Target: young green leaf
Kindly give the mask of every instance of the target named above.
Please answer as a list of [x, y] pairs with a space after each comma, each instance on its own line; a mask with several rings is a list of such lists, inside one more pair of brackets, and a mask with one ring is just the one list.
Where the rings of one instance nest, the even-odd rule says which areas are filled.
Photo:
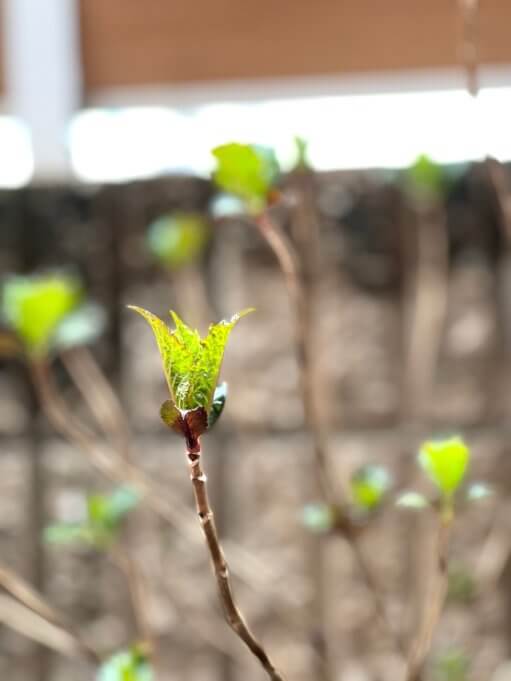
[[310, 168], [310, 164], [308, 158], [308, 144], [307, 140], [300, 136], [294, 136], [294, 143], [296, 154], [295, 167], [294, 165], [295, 170], [306, 170]]
[[192, 213], [176, 213], [159, 217], [149, 228], [147, 241], [150, 252], [164, 265], [172, 269], [176, 269], [193, 263], [197, 260], [203, 251], [210, 237], [210, 229], [208, 223], [200, 214]]
[[414, 198], [439, 199], [443, 196], [445, 183], [445, 179], [443, 170], [441, 166], [433, 162], [430, 158], [425, 155], [420, 155], [413, 165], [405, 171], [406, 186], [408, 191]]
[[44, 541], [48, 543], [62, 544], [83, 543], [93, 543], [94, 539], [93, 534], [87, 524], [73, 523], [62, 523], [48, 526], [44, 529], [43, 536]]
[[361, 467], [352, 477], [350, 485], [352, 498], [355, 505], [365, 511], [372, 511], [380, 505], [384, 497], [390, 486], [390, 477], [388, 473], [384, 468], [378, 466], [369, 465]]
[[434, 665], [434, 678], [438, 681], [467, 681], [470, 666], [468, 658], [464, 652], [458, 649], [452, 649], [444, 652], [436, 658]]
[[98, 672], [97, 681], [153, 681], [154, 677], [152, 669], [146, 658], [136, 649], [124, 651], [115, 654], [102, 664]]
[[83, 290], [77, 278], [71, 275], [55, 273], [50, 273], [31, 276], [13, 276], [7, 279], [3, 286], [2, 297], [2, 315], [21, 340], [28, 354], [34, 356], [46, 353], [49, 347], [52, 337], [58, 326], [68, 314], [75, 310], [82, 298]]
[[430, 505], [428, 500], [424, 496], [419, 493], [412, 491], [408, 491], [400, 495], [396, 501], [396, 505], [400, 507], [407, 508], [415, 510], [420, 510], [426, 508]]
[[479, 482], [475, 482], [470, 485], [466, 493], [466, 497], [468, 502], [479, 501], [483, 500], [493, 495], [493, 489], [485, 483]]
[[90, 495], [87, 499], [87, 503], [88, 521], [91, 527], [107, 534], [115, 532], [126, 515], [138, 505], [140, 497], [136, 492], [127, 487], [120, 487], [109, 495], [99, 495], [101, 494]]
[[314, 503], [316, 504], [307, 504], [302, 511], [302, 522], [304, 526], [312, 532], [317, 533], [325, 533], [332, 529], [335, 522], [335, 514], [332, 509], [332, 508], [325, 504]]
[[[173, 404], [182, 412], [203, 408], [207, 414], [210, 410], [227, 340], [232, 329], [240, 319], [252, 310], [245, 310], [233, 316], [230, 320], [211, 325], [206, 337], [201, 339], [198, 332], [187, 327], [174, 312], [171, 313], [176, 326], [172, 332], [163, 321], [148, 311], [136, 306], [128, 306], [145, 318], [153, 330], [163, 363], [163, 367]], [[169, 412], [167, 407], [164, 416], [162, 412], [162, 417], [167, 422]]]
[[86, 303], [66, 316], [57, 326], [51, 340], [51, 345], [59, 350], [65, 350], [70, 348], [89, 344], [95, 341], [101, 334], [105, 328], [106, 324], [106, 314], [102, 307], [93, 303]]
[[217, 167], [213, 175], [214, 181], [220, 188], [245, 200], [252, 211], [257, 212], [265, 207], [269, 193], [279, 174], [279, 167], [273, 150], [266, 147], [233, 143], [229, 143], [215, 148], [212, 153], [217, 162]]
[[448, 497], [452, 496], [462, 482], [468, 466], [470, 453], [468, 448], [461, 438], [456, 437], [443, 440], [432, 440], [423, 444], [419, 453], [419, 461], [422, 467], [444, 496]]
[[223, 382], [215, 388], [215, 389], [211, 406], [208, 416], [208, 429], [211, 429], [219, 419], [223, 411], [226, 402], [228, 391], [228, 387], [226, 382]]
[[459, 563], [450, 563], [448, 570], [448, 587], [447, 598], [452, 602], [467, 604], [474, 600], [476, 592], [476, 583], [474, 577], [467, 567]]

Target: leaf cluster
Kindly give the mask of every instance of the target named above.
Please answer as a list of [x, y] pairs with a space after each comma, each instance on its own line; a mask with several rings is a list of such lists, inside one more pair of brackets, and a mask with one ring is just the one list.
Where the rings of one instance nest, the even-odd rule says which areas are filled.
[[102, 332], [105, 324], [105, 317], [101, 307], [84, 301], [84, 290], [78, 277], [67, 272], [51, 271], [27, 276], [13, 275], [4, 280], [1, 292], [0, 316], [9, 329], [14, 333], [28, 357], [36, 359], [47, 354], [53, 350], [61, 350], [91, 342]]
[[274, 150], [264, 146], [235, 143], [229, 143], [214, 148], [212, 153], [215, 158], [217, 165], [213, 175], [213, 179], [217, 186], [223, 190], [238, 197], [243, 200], [249, 213], [255, 214], [262, 211], [266, 206], [280, 173], [280, 169]]
[[139, 503], [140, 497], [136, 492], [127, 487], [120, 487], [108, 495], [95, 494], [87, 497], [87, 515], [83, 522], [77, 523], [62, 523], [48, 526], [45, 530], [44, 537], [47, 542], [60, 544], [81, 543], [92, 545], [100, 549], [106, 548], [114, 542], [125, 518]]
[[173, 270], [192, 264], [197, 261], [203, 252], [210, 238], [210, 229], [208, 224], [201, 214], [193, 213], [178, 212], [160, 217], [150, 225], [147, 236], [147, 243], [149, 250], [154, 257], [166, 267]]

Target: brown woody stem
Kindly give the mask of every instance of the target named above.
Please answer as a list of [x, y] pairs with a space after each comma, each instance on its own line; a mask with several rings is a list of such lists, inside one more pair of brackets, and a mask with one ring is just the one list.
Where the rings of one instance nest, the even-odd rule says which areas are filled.
[[434, 634], [441, 615], [448, 589], [448, 551], [450, 534], [452, 522], [452, 513], [444, 514], [440, 512], [438, 520], [437, 547], [435, 569], [430, 582], [430, 587], [426, 592], [425, 604], [418, 632], [412, 645], [408, 661], [406, 681], [419, 681], [426, 658], [430, 650]]
[[212, 509], [209, 502], [207, 490], [207, 479], [201, 467], [200, 453], [192, 452], [187, 452], [190, 474], [195, 500], [197, 512], [209, 552], [217, 585], [219, 597], [227, 623], [258, 660], [272, 681], [284, 681], [284, 677], [275, 667], [263, 647], [254, 636], [245, 621], [236, 603], [230, 580], [229, 568], [220, 543]]

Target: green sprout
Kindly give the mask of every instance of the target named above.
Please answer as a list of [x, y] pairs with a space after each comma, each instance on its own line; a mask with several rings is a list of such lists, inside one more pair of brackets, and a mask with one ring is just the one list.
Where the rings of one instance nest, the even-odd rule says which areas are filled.
[[68, 273], [55, 271], [27, 276], [15, 275], [8, 277], [3, 283], [1, 297], [1, 316], [20, 342], [29, 359], [37, 359], [43, 357], [52, 349], [64, 349], [93, 341], [103, 330], [105, 320], [104, 313], [100, 307], [91, 303], [84, 303], [84, 290], [78, 277]]
[[323, 534], [332, 530], [336, 522], [336, 513], [328, 504], [312, 503], [304, 506], [302, 510], [302, 523], [307, 529], [314, 533]]
[[446, 178], [443, 168], [434, 162], [426, 155], [421, 155], [416, 160], [404, 173], [405, 189], [414, 199], [438, 200], [442, 198], [445, 192]]
[[208, 223], [200, 214], [180, 212], [159, 217], [156, 221], [151, 224], [148, 231], [147, 240], [148, 247], [153, 256], [165, 266], [173, 270], [196, 262], [204, 250], [210, 237], [210, 229]]
[[[470, 450], [463, 440], [458, 435], [444, 439], [437, 439], [424, 442], [419, 451], [418, 460], [421, 467], [435, 487], [439, 495], [439, 500], [432, 501], [416, 491], [407, 491], [401, 494], [397, 500], [397, 505], [418, 510], [431, 506], [439, 509], [446, 520], [452, 517], [454, 509], [454, 499], [464, 482], [470, 461]], [[464, 488], [464, 492], [460, 499], [462, 503], [480, 502], [493, 494], [493, 490], [483, 482], [475, 482]]]
[[475, 580], [468, 567], [458, 562], [449, 565], [448, 572], [448, 587], [447, 598], [449, 601], [464, 604], [468, 604], [473, 601], [476, 593], [477, 587]]
[[310, 163], [308, 157], [308, 144], [307, 140], [300, 136], [295, 136], [293, 140], [296, 154], [296, 158], [294, 166], [294, 170], [307, 170], [311, 168]]
[[202, 339], [197, 331], [190, 328], [172, 310], [170, 313], [175, 324], [175, 329], [171, 331], [161, 319], [145, 309], [134, 306], [128, 306], [146, 319], [153, 331], [162, 360], [164, 373], [170, 393], [171, 399], [164, 402], [161, 408], [161, 417], [165, 424], [185, 437], [189, 452], [199, 452], [199, 437], [216, 422], [223, 408], [226, 397], [226, 386], [216, 386], [227, 341], [231, 331], [240, 319], [253, 310], [247, 309], [235, 315], [230, 319], [210, 325], [207, 336]]
[[383, 501], [385, 496], [389, 489], [391, 481], [388, 472], [380, 466], [366, 465], [359, 469], [352, 477], [350, 483], [350, 489], [353, 503], [357, 509], [367, 513], [375, 510], [380, 506]]
[[458, 649], [451, 649], [438, 656], [434, 663], [433, 669], [434, 673], [434, 678], [440, 681], [467, 681], [469, 670], [469, 660], [464, 652]]
[[234, 143], [230, 143], [214, 148], [212, 153], [216, 160], [217, 166], [212, 178], [219, 188], [240, 198], [244, 201], [249, 212], [255, 214], [262, 211], [268, 203], [271, 192], [278, 178], [280, 172], [279, 165], [273, 150], [262, 146]]
[[108, 495], [93, 494], [87, 498], [87, 514], [85, 520], [80, 523], [62, 523], [48, 526], [44, 532], [44, 538], [47, 542], [60, 544], [81, 543], [92, 545], [100, 549], [105, 548], [114, 542], [125, 518], [138, 504], [140, 500], [139, 494], [127, 487], [121, 487]]
[[420, 510], [429, 506], [430, 504], [427, 498], [423, 495], [417, 492], [413, 491], [406, 491], [399, 496], [396, 502], [398, 506], [415, 510]]
[[102, 664], [97, 675], [97, 681], [153, 681], [154, 675], [151, 666], [146, 657], [136, 646], [134, 648], [116, 653]]
[[468, 467], [470, 456], [469, 449], [460, 437], [455, 436], [447, 439], [439, 440], [433, 440], [423, 443], [419, 453], [419, 462], [421, 466], [438, 489], [444, 498], [451, 499], [464, 479]]

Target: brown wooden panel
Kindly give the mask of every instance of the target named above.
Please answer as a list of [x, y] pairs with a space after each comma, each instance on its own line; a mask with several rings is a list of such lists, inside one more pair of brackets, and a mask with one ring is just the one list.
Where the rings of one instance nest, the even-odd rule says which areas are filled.
[[[114, 86], [276, 76], [328, 74], [436, 67], [456, 65], [459, 52], [459, 21], [456, 10], [456, 0], [262, 0], [252, 3], [235, 0], [82, 0], [82, 43], [86, 87], [88, 91]], [[511, 62], [511, 2], [507, 0], [484, 0], [481, 4], [480, 31], [482, 60], [489, 63]]]

